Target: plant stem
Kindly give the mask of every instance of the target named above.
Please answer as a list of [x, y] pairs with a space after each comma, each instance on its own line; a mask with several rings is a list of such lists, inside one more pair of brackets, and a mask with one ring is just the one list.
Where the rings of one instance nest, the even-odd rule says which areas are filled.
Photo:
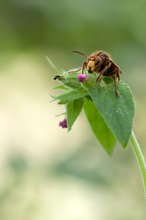
[[143, 180], [144, 187], [145, 197], [146, 195], [146, 165], [141, 149], [139, 144], [133, 131], [132, 131], [131, 135], [130, 140], [131, 143], [135, 154], [140, 168]]

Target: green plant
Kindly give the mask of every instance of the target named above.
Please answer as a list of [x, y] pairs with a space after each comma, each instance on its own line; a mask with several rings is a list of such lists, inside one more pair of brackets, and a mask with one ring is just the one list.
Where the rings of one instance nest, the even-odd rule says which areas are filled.
[[57, 100], [59, 104], [65, 105], [66, 110], [64, 114], [64, 119], [59, 124], [62, 128], [66, 128], [70, 131], [75, 121], [78, 117], [82, 109], [83, 109], [93, 132], [101, 145], [110, 156], [115, 148], [115, 144], [117, 140], [125, 149], [130, 141], [139, 165], [142, 174], [144, 186], [144, 190], [146, 191], [146, 167], [144, 159], [140, 147], [132, 129], [133, 120], [135, 112], [135, 107], [134, 98], [132, 93], [129, 87], [125, 82], [121, 81], [117, 83], [118, 92], [118, 96], [115, 95], [114, 88], [113, 80], [107, 77], [103, 77], [99, 83], [96, 82], [97, 75], [96, 73], [92, 74], [85, 73], [85, 74], [78, 73], [79, 70], [74, 69], [66, 72], [62, 72], [53, 79], [57, 79], [63, 84], [54, 88], [63, 90], [63, 94], [53, 97], [53, 100]]

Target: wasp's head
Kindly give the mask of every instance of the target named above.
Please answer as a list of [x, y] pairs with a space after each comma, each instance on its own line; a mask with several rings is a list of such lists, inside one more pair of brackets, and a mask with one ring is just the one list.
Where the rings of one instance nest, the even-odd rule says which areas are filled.
[[89, 60], [87, 64], [87, 69], [88, 73], [93, 73], [95, 69], [95, 61], [93, 60]]
[[95, 70], [95, 59], [94, 55], [92, 55], [89, 57], [82, 53], [83, 52], [78, 51], [74, 50], [76, 51], [71, 51], [77, 53], [85, 57], [87, 61], [85, 62], [86, 64], [86, 66], [88, 73], [93, 73]]

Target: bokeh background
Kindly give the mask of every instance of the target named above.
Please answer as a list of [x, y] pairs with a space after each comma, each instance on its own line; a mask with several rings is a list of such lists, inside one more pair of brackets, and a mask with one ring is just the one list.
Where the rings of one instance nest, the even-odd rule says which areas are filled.
[[142, 147], [146, 159], [146, 125], [146, 40], [146, 0], [77, 0], [6, 0], [0, 0], [0, 7], [0, 220], [7, 220], [95, 220], [146, 220], [146, 203], [144, 199], [142, 182], [136, 160], [130, 145], [124, 150], [118, 143], [111, 158], [106, 154], [94, 137], [83, 112], [69, 134], [57, 126], [62, 117], [54, 117], [64, 111], [63, 107], [53, 102], [49, 103], [50, 99], [49, 94], [53, 94], [53, 86], [58, 84], [52, 80], [55, 72], [49, 65], [45, 57], [49, 56], [56, 65], [65, 70], [81, 66], [82, 57], [70, 52], [76, 49], [88, 54], [101, 49], [110, 53], [123, 71], [122, 79], [129, 84], [135, 96], [136, 104], [136, 114], [134, 122], [134, 130]]

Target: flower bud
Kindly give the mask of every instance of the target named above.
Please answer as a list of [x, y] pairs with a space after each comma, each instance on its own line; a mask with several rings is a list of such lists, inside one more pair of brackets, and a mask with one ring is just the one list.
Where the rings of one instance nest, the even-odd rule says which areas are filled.
[[86, 74], [78, 74], [78, 76], [77, 77], [80, 82], [84, 82], [86, 80], [87, 76]]
[[59, 122], [59, 126], [63, 128], [67, 128], [67, 120], [65, 118], [64, 120]]

